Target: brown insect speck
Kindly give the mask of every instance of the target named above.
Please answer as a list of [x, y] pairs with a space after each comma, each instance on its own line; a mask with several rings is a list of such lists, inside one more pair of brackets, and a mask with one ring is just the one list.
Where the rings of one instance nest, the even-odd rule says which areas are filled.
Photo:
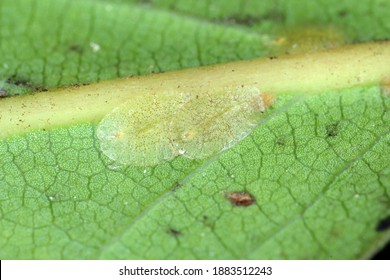
[[181, 231], [177, 230], [173, 228], [169, 228], [167, 232], [169, 232], [167, 233], [174, 237], [180, 237], [178, 236], [182, 235]]
[[255, 202], [255, 198], [249, 193], [247, 192], [230, 192], [226, 194], [226, 198], [235, 206], [241, 206], [245, 207], [249, 206]]

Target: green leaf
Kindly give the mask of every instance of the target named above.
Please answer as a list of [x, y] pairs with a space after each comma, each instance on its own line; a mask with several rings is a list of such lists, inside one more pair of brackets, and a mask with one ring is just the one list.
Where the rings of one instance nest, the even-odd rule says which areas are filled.
[[[334, 78], [342, 84], [331, 85], [326, 77], [332, 73], [323, 61], [315, 71], [309, 88], [303, 79], [284, 79], [294, 68], [272, 70], [262, 67], [258, 70], [270, 79], [267, 86], [277, 98], [274, 106], [251, 134], [237, 145], [210, 158], [196, 161], [181, 157], [150, 167], [117, 166], [101, 152], [95, 133], [96, 123], [129, 95], [119, 90], [126, 83], [137, 84], [141, 94], [162, 84], [180, 85], [199, 84], [196, 74], [185, 80], [184, 71], [130, 79], [93, 84], [97, 81], [132, 75], [140, 75], [264, 56], [278, 56], [283, 52], [304, 54], [269, 60], [270, 66], [294, 60], [310, 65], [316, 54], [308, 55], [304, 53], [345, 44], [389, 39], [390, 1], [231, 1], [140, 1], [2, 0], [0, 4], [0, 97], [38, 91], [50, 91], [24, 97], [0, 98], [0, 259], [331, 259], [368, 258], [389, 240], [390, 234], [383, 222], [390, 214], [390, 169], [389, 98], [388, 85], [378, 73], [390, 73], [388, 60], [363, 66], [368, 70], [349, 80], [342, 76]], [[358, 69], [363, 62], [347, 58], [349, 47], [331, 54], [351, 62], [349, 68]], [[377, 56], [388, 53], [388, 43], [382, 43]], [[214, 79], [205, 86], [216, 87], [219, 81]], [[232, 74], [231, 83], [239, 83], [240, 79]], [[51, 119], [51, 112], [57, 112], [58, 119]]]

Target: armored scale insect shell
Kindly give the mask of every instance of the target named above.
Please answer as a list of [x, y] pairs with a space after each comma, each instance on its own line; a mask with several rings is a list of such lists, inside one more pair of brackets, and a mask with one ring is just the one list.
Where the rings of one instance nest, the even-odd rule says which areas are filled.
[[148, 166], [156, 165], [165, 160], [170, 160], [179, 155], [194, 159], [201, 159], [209, 157], [230, 148], [248, 135], [258, 124], [266, 107], [263, 96], [256, 87], [245, 86], [219, 92], [208, 93], [182, 92], [167, 92], [134, 97], [105, 116], [98, 126], [97, 134], [102, 152], [116, 163], [121, 165]]

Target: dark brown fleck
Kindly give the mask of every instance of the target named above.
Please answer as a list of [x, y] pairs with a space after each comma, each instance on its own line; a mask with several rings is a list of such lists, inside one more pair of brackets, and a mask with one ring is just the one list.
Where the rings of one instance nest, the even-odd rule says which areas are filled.
[[214, 220], [209, 217], [210, 216], [204, 215], [202, 217], [202, 223], [207, 227], [213, 229], [215, 225], [215, 224]]
[[338, 123], [333, 123], [335, 124], [331, 124], [327, 126], [326, 127], [326, 132], [328, 137], [333, 137], [338, 135], [339, 130], [338, 125], [339, 127]]
[[76, 44], [73, 44], [68, 47], [69, 51], [77, 53], [81, 53], [79, 54], [83, 53], [83, 49], [80, 45]]
[[255, 202], [255, 199], [250, 193], [246, 192], [230, 192], [226, 194], [226, 198], [235, 206], [240, 206], [245, 207], [249, 206]]
[[276, 144], [280, 146], [284, 146], [285, 144], [285, 142], [283, 138], [278, 138], [276, 142]]
[[41, 85], [37, 85], [32, 83], [27, 80], [20, 78], [19, 78], [14, 75], [5, 81], [10, 85], [24, 87], [28, 88], [33, 91], [38, 91], [40, 92], [47, 91], [47, 88], [46, 88]]
[[342, 10], [338, 12], [338, 16], [340, 17], [344, 17], [348, 15], [348, 11], [346, 10]]
[[167, 232], [169, 232], [167, 233], [174, 237], [180, 237], [178, 236], [182, 235], [181, 231], [178, 230], [173, 228], [169, 228]]
[[177, 182], [174, 183], [172, 189], [172, 191], [175, 191], [182, 187], [182, 184], [181, 183], [177, 181]]

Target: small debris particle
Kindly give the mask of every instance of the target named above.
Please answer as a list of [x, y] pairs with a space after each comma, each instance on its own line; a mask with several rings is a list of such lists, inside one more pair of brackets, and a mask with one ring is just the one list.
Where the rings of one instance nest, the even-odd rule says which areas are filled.
[[202, 223], [205, 224], [203, 225], [211, 229], [213, 229], [215, 225], [215, 224], [214, 220], [209, 217], [210, 216], [204, 215], [203, 215], [202, 219]]
[[99, 52], [101, 50], [101, 46], [98, 44], [94, 42], [90, 42], [90, 44], [89, 44], [93, 52]]
[[68, 47], [69, 51], [77, 53], [81, 53], [83, 52], [83, 48], [79, 45], [77, 44], [73, 44]]
[[30, 82], [27, 80], [18, 78], [15, 75], [6, 80], [6, 82], [7, 84], [16, 86], [25, 87], [33, 91], [46, 91], [48, 90], [41, 85], [37, 85]]
[[8, 78], [6, 82], [12, 85], [19, 86], [24, 86], [28, 87], [32, 85], [26, 80], [22, 79], [20, 79], [16, 78], [16, 76], [12, 76], [9, 80]]
[[338, 135], [338, 123], [333, 123], [335, 124], [331, 124], [327, 126], [326, 127], [326, 132], [328, 137], [333, 137]]
[[342, 10], [338, 12], [338, 16], [340, 17], [344, 17], [348, 15], [348, 11], [346, 10]]
[[376, 229], [378, 232], [383, 231], [390, 229], [390, 215], [386, 217], [378, 222]]
[[276, 144], [282, 146], [284, 146], [286, 143], [285, 139], [282, 137], [278, 137], [276, 140]]
[[175, 182], [173, 186], [172, 191], [175, 191], [183, 186], [182, 185], [181, 183], [177, 181], [178, 182]]
[[253, 196], [250, 193], [246, 192], [230, 192], [226, 194], [226, 198], [235, 206], [241, 206], [245, 207], [249, 206], [255, 202], [255, 200]]
[[180, 237], [178, 236], [182, 235], [181, 231], [178, 230], [173, 228], [169, 228], [168, 230], [168, 234], [169, 234], [174, 237]]

